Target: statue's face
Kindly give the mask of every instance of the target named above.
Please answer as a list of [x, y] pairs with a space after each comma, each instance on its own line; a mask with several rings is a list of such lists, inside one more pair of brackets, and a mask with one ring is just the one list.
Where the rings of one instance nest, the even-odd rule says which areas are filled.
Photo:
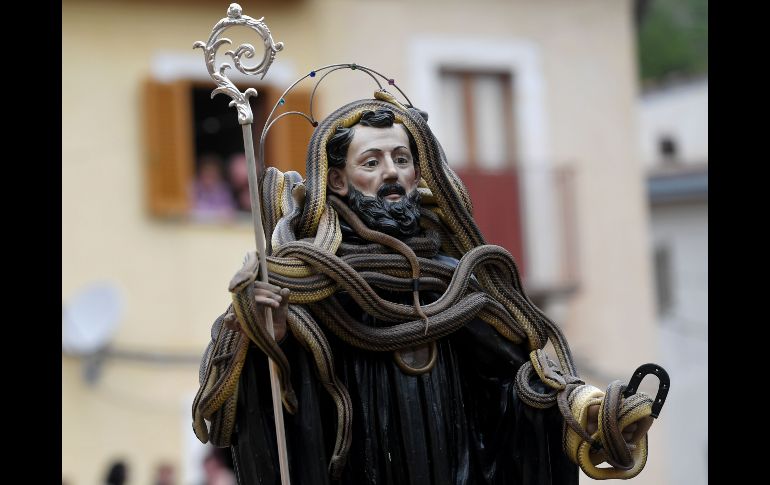
[[[409, 147], [409, 141], [405, 128], [400, 124], [396, 123], [388, 128], [379, 128], [359, 125], [355, 127], [353, 138], [348, 147], [346, 161], [344, 169], [332, 168], [329, 173], [329, 189], [338, 195], [347, 196], [351, 185], [366, 196], [376, 197], [379, 188], [386, 184], [398, 183], [405, 190], [405, 194], [409, 194], [418, 187], [419, 175], [413, 162], [413, 156]], [[385, 200], [393, 202], [400, 200], [403, 195], [396, 193], [390, 193], [383, 196]]]

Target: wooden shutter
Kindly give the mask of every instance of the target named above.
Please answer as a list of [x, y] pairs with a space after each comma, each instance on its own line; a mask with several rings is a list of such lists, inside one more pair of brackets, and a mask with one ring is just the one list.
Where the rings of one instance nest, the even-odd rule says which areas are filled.
[[[275, 167], [284, 172], [294, 170], [305, 176], [307, 148], [314, 129], [310, 123], [303, 117], [296, 115], [290, 115], [284, 117], [274, 124], [266, 138], [265, 147], [265, 165]], [[276, 116], [288, 111], [309, 112], [310, 89], [294, 89], [287, 95], [285, 104], [276, 109]], [[271, 91], [271, 103], [275, 103], [282, 91]], [[315, 105], [317, 106], [318, 96], [316, 96]]]
[[145, 132], [146, 196], [147, 207], [151, 214], [158, 216], [186, 216], [190, 207], [190, 184], [193, 178], [194, 143], [193, 138], [193, 119], [190, 82], [182, 80], [166, 83], [149, 79], [144, 82], [143, 99], [143, 116]]

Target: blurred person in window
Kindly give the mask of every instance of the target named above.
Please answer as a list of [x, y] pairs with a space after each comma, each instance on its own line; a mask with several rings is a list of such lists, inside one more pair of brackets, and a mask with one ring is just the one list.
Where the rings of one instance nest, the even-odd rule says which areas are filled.
[[198, 175], [193, 185], [193, 195], [194, 199], [192, 215], [197, 220], [229, 220], [234, 217], [235, 205], [230, 188], [223, 177], [221, 158], [215, 154], [206, 154], [201, 157], [198, 166]]
[[248, 179], [248, 168], [246, 156], [242, 153], [235, 153], [230, 157], [228, 165], [228, 173], [230, 185], [233, 190], [238, 210], [249, 212], [251, 211], [251, 204]]

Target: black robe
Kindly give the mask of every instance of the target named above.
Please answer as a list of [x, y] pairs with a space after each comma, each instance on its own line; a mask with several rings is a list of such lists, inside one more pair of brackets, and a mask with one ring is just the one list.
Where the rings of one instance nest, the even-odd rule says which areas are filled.
[[[296, 415], [284, 414], [291, 482], [295, 485], [315, 485], [339, 483], [347, 485], [473, 485], [477, 484], [570, 485], [578, 483], [577, 466], [570, 461], [562, 449], [563, 419], [556, 406], [546, 410], [533, 409], [521, 402], [514, 387], [515, 373], [528, 358], [527, 350], [503, 338], [484, 321], [472, 320], [458, 331], [437, 341], [438, 354], [435, 366], [429, 373], [415, 376], [404, 374], [394, 361], [393, 352], [371, 352], [352, 347], [326, 331], [334, 357], [337, 376], [349, 392], [352, 400], [352, 444], [340, 482], [330, 480], [328, 466], [336, 436], [337, 418], [334, 403], [317, 379], [312, 359], [292, 336], [288, 335], [281, 344], [291, 366], [291, 377], [299, 405]], [[240, 485], [280, 484], [269, 376], [266, 356], [252, 344], [241, 375], [235, 429], [231, 448]], [[350, 314], [371, 325], [378, 325], [372, 317], [362, 312], [349, 295], [342, 293], [337, 295]], [[389, 296], [390, 301], [412, 302], [409, 295]], [[422, 292], [427, 303], [439, 297]]]

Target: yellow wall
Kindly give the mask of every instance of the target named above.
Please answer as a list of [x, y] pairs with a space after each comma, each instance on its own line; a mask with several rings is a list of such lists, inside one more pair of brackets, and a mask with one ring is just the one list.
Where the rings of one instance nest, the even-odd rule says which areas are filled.
[[[310, 68], [337, 62], [358, 62], [395, 75], [407, 92], [412, 87], [405, 52], [415, 35], [445, 34], [528, 39], [540, 48], [546, 94], [549, 146], [553, 159], [577, 165], [580, 291], [566, 310], [567, 333], [574, 348], [612, 378], [627, 379], [637, 364], [655, 360], [653, 316], [642, 171], [635, 154], [634, 102], [636, 89], [630, 2], [617, 0], [440, 2], [321, 0], [291, 2], [288, 8], [275, 1], [255, 12], [254, 2], [243, 2], [245, 15], [264, 16], [276, 40], [287, 44], [275, 62], [291, 62], [300, 75]], [[154, 220], [145, 213], [140, 83], [149, 74], [151, 57], [160, 49], [189, 52], [194, 41], [206, 39], [214, 22], [224, 16], [228, 2], [177, 3], [64, 1], [62, 7], [63, 100], [62, 131], [62, 298], [65, 303], [80, 287], [96, 279], [111, 279], [123, 289], [127, 310], [113, 344], [119, 347], [195, 353], [204, 350], [211, 322], [228, 305], [228, 281], [254, 243], [250, 225], [204, 225]], [[181, 467], [182, 424], [188, 409], [181, 409], [183, 398], [197, 388], [197, 368], [193, 365], [160, 367], [124, 361], [108, 361], [98, 385], [89, 388], [82, 382], [80, 360], [62, 356], [62, 472], [73, 484], [97, 483], [108, 460], [117, 454], [129, 458], [133, 483], [148, 483], [155, 462], [164, 458]], [[322, 111], [372, 92], [356, 76], [339, 76], [325, 90]], [[653, 448], [649, 467], [635, 483], [655, 483], [660, 453]]]

